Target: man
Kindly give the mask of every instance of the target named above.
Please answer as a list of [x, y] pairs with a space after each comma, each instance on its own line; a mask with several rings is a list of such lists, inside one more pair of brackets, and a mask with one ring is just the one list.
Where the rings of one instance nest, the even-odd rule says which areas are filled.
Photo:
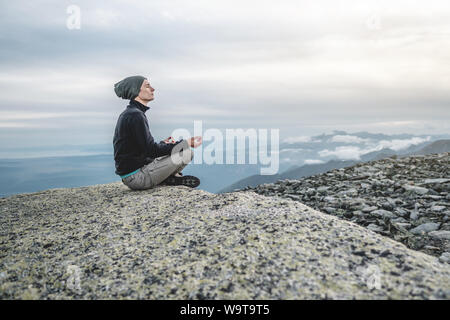
[[202, 137], [198, 136], [185, 140], [173, 141], [172, 136], [158, 143], [153, 140], [145, 113], [150, 108], [146, 105], [154, 99], [154, 90], [146, 78], [141, 76], [130, 76], [115, 84], [114, 89], [117, 96], [130, 101], [125, 111], [120, 114], [116, 125], [113, 142], [114, 146], [115, 173], [121, 177], [124, 184], [133, 190], [140, 190], [152, 188], [159, 184], [166, 185], [183, 185], [195, 188], [200, 184], [200, 180], [193, 176], [185, 176], [180, 172], [193, 158], [193, 152], [190, 148], [195, 148], [202, 144]]

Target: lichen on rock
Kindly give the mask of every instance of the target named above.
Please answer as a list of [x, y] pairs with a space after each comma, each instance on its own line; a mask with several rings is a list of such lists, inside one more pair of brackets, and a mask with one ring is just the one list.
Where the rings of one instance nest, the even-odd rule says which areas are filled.
[[120, 182], [79, 188], [53, 189], [35, 193], [11, 196], [0, 200], [0, 299], [411, 299], [448, 299], [450, 295], [450, 267], [435, 257], [409, 249], [404, 245], [351, 222], [323, 213], [294, 200], [273, 196], [269, 197], [252, 192], [242, 192], [215, 194], [182, 186], [159, 186], [150, 190], [132, 191]]

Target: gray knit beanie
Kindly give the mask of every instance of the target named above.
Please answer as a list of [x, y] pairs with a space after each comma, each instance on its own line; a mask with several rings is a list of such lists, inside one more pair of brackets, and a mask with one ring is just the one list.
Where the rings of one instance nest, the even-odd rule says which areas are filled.
[[131, 100], [138, 96], [143, 82], [146, 78], [142, 76], [130, 76], [120, 81], [114, 85], [114, 89], [117, 96], [123, 99], [126, 99]]

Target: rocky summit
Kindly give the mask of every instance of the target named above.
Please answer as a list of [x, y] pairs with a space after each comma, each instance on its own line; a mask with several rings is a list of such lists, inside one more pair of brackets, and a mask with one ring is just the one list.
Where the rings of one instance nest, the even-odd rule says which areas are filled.
[[442, 262], [450, 263], [450, 153], [446, 153], [404, 157], [400, 158], [394, 157], [359, 164], [330, 171], [298, 180], [280, 180], [275, 183], [260, 185], [254, 188], [248, 187], [244, 189], [268, 196], [278, 196], [298, 201], [320, 211], [355, 223], [375, 232], [391, 238], [404, 244], [408, 247], [440, 258]]
[[[450, 299], [450, 267], [436, 257], [409, 248], [403, 244], [366, 227], [314, 209], [298, 201], [278, 196], [265, 196], [252, 191], [216, 194], [181, 186], [159, 186], [150, 190], [132, 191], [120, 182], [79, 188], [53, 189], [35, 193], [10, 196], [0, 200], [0, 299]], [[377, 201], [368, 202], [359, 211], [373, 213], [378, 218], [397, 214], [394, 208], [379, 206]], [[446, 182], [434, 182], [419, 187], [435, 190], [439, 195], [419, 192], [415, 197], [436, 196], [434, 206], [445, 206], [443, 191], [435, 187]], [[440, 224], [421, 227], [428, 233], [443, 232], [441, 219], [429, 223]], [[422, 219], [424, 212], [435, 212], [438, 217], [446, 210], [426, 208], [418, 211], [418, 219]], [[333, 174], [346, 178], [346, 172], [339, 171]], [[391, 177], [395, 183], [400, 182], [400, 177]], [[364, 169], [358, 176], [371, 173]], [[363, 209], [370, 206], [378, 208], [373, 210]], [[430, 180], [443, 177], [425, 177]], [[406, 207], [408, 214], [413, 209]], [[386, 166], [395, 164], [387, 161]]]

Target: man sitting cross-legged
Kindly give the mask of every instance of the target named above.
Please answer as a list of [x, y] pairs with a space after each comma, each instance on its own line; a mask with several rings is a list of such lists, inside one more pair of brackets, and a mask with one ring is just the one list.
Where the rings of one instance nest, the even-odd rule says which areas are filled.
[[131, 76], [115, 84], [114, 88], [118, 97], [131, 100], [129, 105], [120, 115], [116, 125], [113, 142], [116, 173], [122, 178], [122, 182], [131, 189], [136, 190], [148, 189], [160, 184], [165, 185], [183, 185], [195, 188], [200, 184], [200, 180], [193, 176], [184, 176], [181, 172], [184, 168], [193, 158], [193, 152], [190, 148], [196, 148], [202, 144], [202, 137], [198, 136], [183, 140], [175, 141], [170, 137], [156, 144], [151, 134], [145, 112], [150, 108], [146, 105], [154, 99], [154, 90], [147, 79], [141, 76]]

